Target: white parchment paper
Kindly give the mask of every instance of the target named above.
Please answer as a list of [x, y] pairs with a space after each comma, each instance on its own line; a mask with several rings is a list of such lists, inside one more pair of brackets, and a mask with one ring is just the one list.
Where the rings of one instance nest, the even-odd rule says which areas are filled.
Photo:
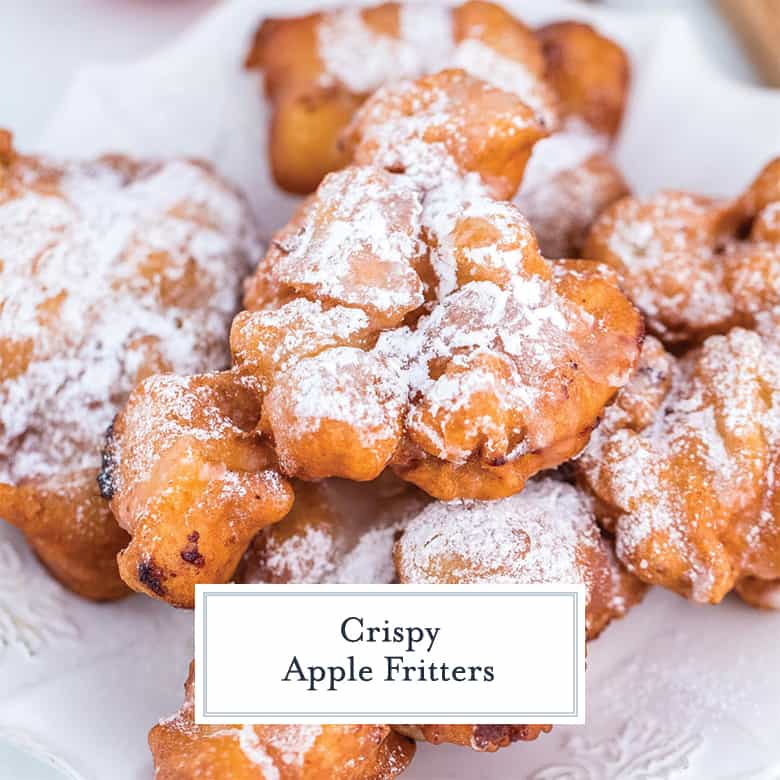
[[[780, 779], [780, 614], [759, 613], [730, 598], [720, 607], [699, 608], [657, 589], [624, 620], [612, 625], [589, 650], [587, 727], [555, 729], [550, 735], [488, 756], [457, 748], [422, 746], [407, 776], [413, 780], [591, 780]], [[153, 773], [145, 737], [153, 722], [177, 710], [192, 648], [192, 615], [137, 596], [115, 605], [92, 605], [67, 594], [43, 572], [16, 532], [0, 524], [0, 731], [22, 732], [68, 763], [87, 780], [151, 780]], [[242, 72], [241, 63], [256, 24], [266, 15], [295, 14], [340, 2], [281, 0], [237, 0], [221, 6], [167, 50], [132, 66], [88, 69], [77, 79], [34, 148], [51, 153], [80, 156], [117, 150], [139, 155], [189, 155], [207, 158], [245, 190], [266, 235], [283, 224], [295, 201], [273, 188], [265, 158], [266, 113], [257, 76]], [[745, 185], [767, 159], [780, 153], [780, 93], [731, 82], [708, 63], [695, 35], [683, 18], [610, 12], [549, 0], [502, 0], [531, 24], [572, 16], [591, 21], [628, 48], [634, 67], [634, 87], [617, 155], [633, 188], [642, 194], [663, 187], [690, 188], [715, 194], [731, 194]]]

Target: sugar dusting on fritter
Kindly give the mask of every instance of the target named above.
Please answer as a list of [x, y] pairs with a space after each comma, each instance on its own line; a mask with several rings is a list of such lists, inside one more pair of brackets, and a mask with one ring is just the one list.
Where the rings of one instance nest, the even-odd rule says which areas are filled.
[[666, 338], [675, 334], [669, 332], [669, 319], [702, 331], [728, 320], [733, 314], [734, 303], [724, 284], [725, 265], [714, 250], [717, 239], [715, 220], [717, 216], [716, 204], [710, 200], [678, 192], [663, 192], [645, 201], [628, 199], [605, 217], [599, 227], [608, 237], [606, 248], [628, 271], [627, 290], [637, 305], [648, 318], [654, 330]]
[[602, 210], [615, 198], [625, 194], [625, 186], [619, 172], [607, 157], [612, 140], [595, 132], [581, 120], [569, 119], [562, 130], [543, 139], [534, 146], [521, 186], [513, 201], [533, 226], [543, 252], [550, 257], [580, 256], [583, 242], [588, 229]]
[[349, 306], [361, 306], [382, 312], [399, 309], [407, 311], [423, 304], [422, 286], [411, 264], [421, 251], [419, 238], [422, 207], [420, 195], [410, 179], [365, 166], [350, 168], [326, 177], [318, 191], [318, 202], [324, 206], [304, 221], [298, 233], [287, 241], [284, 252], [279, 253], [276, 272], [281, 282], [324, 298], [339, 301]]
[[[774, 489], [771, 465], [779, 455], [778, 400], [780, 396], [777, 344], [750, 331], [735, 328], [725, 336], [710, 337], [700, 349], [677, 362], [655, 349], [656, 359], [643, 361], [637, 375], [625, 392], [629, 394], [655, 371], [658, 378], [671, 372], [671, 385], [663, 397], [658, 398], [658, 410], [635, 430], [619, 402], [607, 410], [601, 428], [596, 431], [580, 463], [591, 484], [607, 490], [606, 498], [617, 507], [617, 553], [640, 575], [653, 564], [645, 559], [637, 560], [640, 551], [685, 562], [693, 600], [708, 601], [721, 585], [716, 579], [716, 563], [726, 558], [727, 565], [740, 567], [742, 554], [749, 560], [763, 530], [776, 523], [770, 507]], [[724, 521], [743, 523], [744, 528], [763, 494], [760, 513], [745, 540], [730, 539], [731, 529], [723, 526]], [[695, 514], [701, 506], [706, 516]]]
[[318, 28], [319, 53], [325, 64], [325, 80], [337, 80], [356, 93], [370, 93], [387, 82], [401, 78], [413, 78], [442, 69], [451, 55], [453, 44], [453, 34], [450, 10], [439, 4], [422, 3], [413, 5], [402, 5], [399, 11], [400, 34], [398, 38], [380, 34], [367, 25], [359, 9], [348, 8], [325, 14]]
[[8, 481], [98, 465], [103, 434], [139, 376], [159, 369], [187, 373], [227, 364], [226, 332], [239, 301], [240, 282], [260, 249], [244, 201], [203, 166], [184, 161], [139, 166], [126, 160], [75, 163], [43, 169], [22, 159], [10, 168], [10, 184], [0, 201], [0, 348], [24, 356], [0, 377], [0, 480]]
[[[315, 512], [298, 525], [299, 517], [294, 516], [278, 525], [263, 530], [245, 558], [242, 582], [274, 582], [355, 584], [392, 583], [397, 579], [392, 554], [395, 540], [408, 522], [428, 503], [428, 498], [421, 492], [386, 472], [378, 480], [368, 483], [356, 483], [335, 479], [326, 480], [309, 489], [317, 492], [328, 508], [325, 517]], [[296, 521], [294, 534], [284, 529], [291, 519]]]
[[282, 763], [290, 768], [303, 769], [305, 755], [312, 747], [323, 730], [317, 725], [300, 725], [272, 726], [263, 728], [262, 740], [252, 725], [244, 725], [236, 730], [241, 750], [251, 762], [262, 769], [264, 780], [274, 780], [282, 776], [274, 759], [267, 753], [267, 748], [271, 748], [279, 757]]
[[318, 28], [319, 53], [324, 65], [323, 82], [328, 83], [336, 80], [356, 94], [369, 94], [384, 85], [403, 79], [413, 79], [449, 68], [460, 68], [500, 89], [517, 95], [551, 126], [555, 123], [555, 102], [547, 83], [530, 72], [520, 60], [507, 58], [474, 37], [455, 41], [451, 9], [436, 3], [404, 3], [399, 6], [399, 37], [381, 34], [366, 23], [359, 9], [345, 9], [325, 14]]
[[[123, 408], [125, 435], [121, 440], [112, 440], [105, 452], [123, 466], [112, 475], [117, 489], [148, 480], [151, 476], [161, 451], [180, 439], [204, 442], [215, 441], [232, 436], [239, 436], [244, 432], [220, 407], [219, 390], [199, 382], [200, 376], [179, 376], [172, 374], [159, 374], [145, 380], [143, 395], [133, 394], [133, 400]], [[132, 457], [124, 458], [123, 451], [132, 451]]]
[[[241, 322], [250, 340], [237, 358], [240, 365], [253, 350], [262, 349], [271, 368], [269, 405], [283, 402], [292, 412], [284, 434], [295, 433], [293, 439], [318, 431], [323, 419], [356, 425], [365, 447], [395, 438], [400, 420], [423, 433], [435, 453], [453, 462], [464, 462], [473, 454], [470, 445], [457, 450], [442, 440], [440, 431], [481, 393], [497, 398], [497, 414], [504, 419], [524, 417], [524, 430], [503, 430], [505, 423], [480, 417], [471, 420], [468, 435], [475, 441], [483, 430], [509, 459], [548, 445], [551, 430], [534, 410], [542, 403], [556, 404], [557, 384], [549, 380], [557, 365], [569, 364], [592, 381], [621, 386], [628, 376], [604, 373], [585, 342], [609, 334], [608, 322], [590, 314], [574, 299], [561, 295], [557, 286], [568, 271], [540, 258], [531, 228], [512, 204], [491, 198], [477, 175], [444, 175], [439, 185], [416, 194], [410, 176], [357, 166], [330, 175], [300, 217], [296, 236], [278, 240], [269, 274], [279, 276], [283, 286], [316, 301], [290, 301], [279, 308], [252, 312]], [[277, 436], [277, 448], [282, 466], [294, 473], [294, 456]], [[420, 257], [429, 264], [434, 278], [420, 276]], [[390, 286], [377, 268], [389, 268], [395, 283]], [[467, 238], [474, 226], [482, 233], [478, 244]], [[283, 374], [285, 391], [273, 389]], [[298, 332], [308, 334], [305, 346]], [[436, 366], [450, 365], [443, 374]]]
[[599, 532], [590, 498], [576, 487], [546, 476], [530, 481], [522, 492], [512, 497], [491, 502], [467, 500], [431, 503], [409, 523], [399, 544], [396, 558], [402, 580], [411, 583], [439, 582], [517, 584], [585, 583], [587, 600], [592, 599], [594, 587], [601, 587], [597, 567], [609, 566], [609, 589], [610, 607], [619, 612], [623, 607], [619, 584], [620, 572]]

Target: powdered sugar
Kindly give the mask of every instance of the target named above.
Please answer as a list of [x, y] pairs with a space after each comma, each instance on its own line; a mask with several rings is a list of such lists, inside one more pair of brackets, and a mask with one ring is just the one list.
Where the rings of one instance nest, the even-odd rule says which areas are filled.
[[[582, 327], [587, 314], [573, 309], [558, 297], [548, 283], [539, 278], [515, 276], [504, 288], [487, 281], [470, 282], [448, 296], [427, 316], [422, 318], [414, 333], [402, 330], [381, 335], [377, 351], [406, 355], [402, 360], [408, 396], [415, 401], [407, 414], [406, 427], [423, 435], [436, 453], [454, 462], [464, 462], [472, 455], [470, 445], [462, 449], [453, 442], [444, 441], [449, 421], [462, 425], [461, 410], [477, 405], [479, 396], [496, 398], [497, 407], [490, 407], [487, 418], [476, 417], [471, 420], [472, 430], [467, 430], [466, 441], [494, 442], [499, 451], [511, 458], [548, 444], [546, 427], [537, 420], [541, 399], [554, 392], [549, 373], [578, 347], [572, 334]], [[503, 430], [508, 419], [523, 420], [523, 431]], [[449, 370], [432, 376], [429, 366], [449, 362]], [[519, 444], [520, 450], [512, 450], [512, 441]]]
[[379, 479], [369, 483], [356, 483], [335, 479], [329, 479], [315, 485], [298, 485], [296, 500], [291, 514], [279, 524], [263, 530], [245, 557], [242, 582], [333, 583], [352, 584], [391, 583], [396, 579], [392, 553], [395, 540], [410, 518], [420, 511], [427, 502], [425, 495], [386, 472]]
[[[345, 552], [339, 550], [335, 540], [323, 530], [315, 528], [306, 528], [301, 535], [285, 540], [281, 545], [268, 545], [264, 565], [268, 570], [285, 573], [285, 580], [294, 583], [335, 584], [381, 584], [394, 582], [396, 578], [392, 557], [393, 545], [402, 526], [400, 523], [378, 528], [366, 528], [353, 547]], [[249, 583], [255, 580], [245, 579]]]
[[280, 283], [346, 304], [374, 310], [381, 316], [392, 318], [418, 307], [423, 301], [422, 286], [411, 266], [421, 251], [419, 237], [422, 206], [419, 194], [406, 177], [391, 175], [371, 167], [352, 167], [326, 177], [319, 189], [316, 205], [305, 214], [299, 232], [289, 239], [279, 256], [277, 273]]
[[[244, 202], [206, 169], [186, 161], [141, 167], [128, 161], [84, 163], [45, 168], [45, 178], [35, 163], [22, 159], [11, 166], [10, 175], [19, 181], [16, 197], [0, 201], [0, 284], [3, 290], [0, 311], [0, 350], [10, 350], [12, 371], [0, 381], [0, 480], [15, 482], [22, 478], [98, 466], [103, 432], [136, 381], [151, 370], [195, 371], [227, 363], [226, 330], [238, 303], [240, 281], [259, 247]], [[14, 351], [23, 350], [23, 360], [14, 363]]]
[[595, 224], [589, 238], [589, 251], [593, 257], [603, 257], [622, 271], [627, 292], [647, 316], [651, 327], [666, 343], [683, 342], [699, 343], [711, 333], [724, 333], [736, 324], [764, 331], [763, 323], [772, 319], [780, 301], [780, 233], [776, 229], [778, 160], [768, 164], [742, 196], [728, 202], [679, 191], [661, 192], [645, 200], [626, 198], [609, 210]]
[[[385, 439], [397, 436], [397, 421], [403, 401], [403, 386], [396, 373], [378, 355], [349, 347], [338, 347], [302, 361], [288, 372], [286, 381], [297, 389], [293, 408], [299, 435], [318, 430], [322, 420], [341, 421], [354, 425], [370, 438]], [[284, 462], [285, 454], [282, 449], [279, 454]], [[371, 441], [365, 441], [365, 446], [370, 449]]]
[[239, 743], [245, 756], [264, 771], [264, 780], [275, 780], [282, 777], [277, 764], [267, 751], [271, 750], [280, 760], [282, 764], [299, 769], [303, 767], [305, 754], [313, 747], [316, 740], [322, 733], [322, 727], [315, 725], [262, 726], [262, 735], [258, 734], [255, 726], [245, 725], [240, 730]]
[[627, 293], [648, 318], [652, 329], [667, 341], [684, 340], [700, 332], [706, 333], [726, 327], [734, 315], [734, 300], [726, 285], [724, 261], [720, 254], [721, 242], [727, 238], [721, 225], [724, 204], [679, 192], [663, 192], [645, 201], [625, 199], [599, 221], [590, 240], [593, 256], [604, 257], [623, 270]]
[[749, 518], [764, 490], [764, 474], [769, 465], [765, 439], [768, 408], [758, 379], [769, 359], [759, 335], [735, 328], [726, 336], [708, 338], [701, 350], [690, 355], [675, 367], [669, 393], [655, 398], [660, 410], [650, 420], [631, 420], [621, 402], [607, 412], [603, 426], [579, 464], [600, 498], [619, 510], [616, 528], [618, 556], [641, 577], [664, 581], [664, 571], [685, 571], [680, 582], [671, 583], [698, 601], [719, 600], [732, 585], [741, 560], [743, 540], [732, 538], [736, 522], [750, 527]]
[[[300, 444], [308, 436], [351, 436], [354, 445], [378, 454], [377, 467], [386, 465], [408, 432], [417, 447], [448, 462], [464, 464], [478, 452], [484, 460], [512, 460], [550, 446], [561, 432], [550, 419], [561, 404], [559, 370], [565, 365], [578, 374], [573, 381], [622, 385], [627, 379], [635, 351], [605, 346], [612, 339], [606, 318], [583, 307], [570, 288], [609, 276], [594, 264], [577, 269], [548, 262], [540, 255], [531, 228], [512, 204], [491, 198], [476, 174], [454, 177], [429, 190], [414, 187], [409, 177], [362, 165], [329, 176], [298, 218], [299, 233], [283, 230], [264, 267], [271, 281], [276, 274], [291, 300], [275, 309], [241, 314], [233, 330], [233, 349], [239, 373], [268, 389], [264, 413], [285, 472], [309, 477], [353, 476], [333, 469], [334, 455], [326, 466], [297, 471], [313, 449]], [[612, 279], [615, 297], [625, 303]]]
[[485, 81], [495, 87], [516, 95], [526, 104], [533, 109], [547, 127], [554, 128], [557, 122], [556, 98], [548, 84], [541, 78], [530, 71], [520, 60], [504, 57], [493, 48], [478, 39], [465, 39], [457, 45], [452, 55], [450, 67], [462, 68], [472, 75]]
[[403, 4], [399, 9], [400, 37], [378, 33], [366, 23], [360, 9], [348, 8], [325, 14], [318, 28], [319, 53], [325, 66], [324, 81], [336, 79], [356, 94], [370, 93], [387, 82], [401, 78], [414, 78], [443, 68], [451, 53], [453, 36], [450, 10], [440, 5], [432, 3]]
[[534, 147], [524, 177], [519, 197], [534, 191], [564, 171], [578, 167], [594, 155], [606, 152], [610, 144], [610, 139], [593, 131], [584, 121], [574, 118], [567, 121], [563, 129], [541, 140]]
[[[530, 482], [522, 493], [496, 502], [466, 501], [441, 502], [433, 503], [409, 524], [400, 543], [401, 576], [408, 582], [448, 582], [546, 583], [583, 581], [577, 563], [577, 548], [580, 544], [592, 546], [598, 544], [599, 537], [587, 499], [570, 486], [553, 480]], [[448, 574], [445, 580], [433, 574], [445, 566]]]
[[[354, 147], [353, 156], [357, 162], [374, 164], [391, 171], [404, 171], [418, 186], [428, 190], [472, 169], [483, 174], [486, 182], [501, 197], [514, 194], [519, 183], [528, 152], [534, 143], [545, 134], [544, 125], [529, 107], [514, 95], [500, 90], [463, 70], [451, 69], [417, 81], [403, 80], [379, 88], [357, 113], [347, 135]], [[499, 170], [495, 170], [493, 155], [504, 162]]]
[[528, 70], [522, 61], [504, 56], [477, 38], [455, 39], [451, 9], [436, 3], [403, 3], [398, 6], [399, 36], [379, 33], [365, 21], [364, 13], [357, 9], [350, 8], [324, 14], [318, 28], [318, 49], [324, 70], [322, 81], [327, 84], [336, 80], [356, 94], [368, 94], [386, 84], [405, 79], [414, 79], [449, 68], [460, 68], [498, 88], [518, 96], [551, 127], [556, 123], [555, 99], [549, 86], [540, 77]]
[[242, 373], [248, 381], [257, 382], [259, 392], [266, 392], [269, 388], [270, 378], [274, 372], [284, 372], [293, 368], [296, 362], [303, 358], [315, 355], [325, 349], [354, 342], [359, 343], [371, 332], [370, 319], [361, 309], [336, 306], [326, 309], [319, 301], [297, 298], [278, 309], [242, 313], [235, 319], [232, 327], [231, 344], [236, 360], [242, 367]]
[[[114, 463], [110, 464], [114, 490], [118, 492], [149, 479], [163, 450], [179, 439], [203, 442], [241, 435], [242, 431], [229, 416], [220, 409], [220, 403], [209, 383], [199, 381], [207, 376], [182, 377], [171, 374], [151, 376], [144, 382], [143, 393], [135, 394], [123, 409], [123, 423], [125, 435], [111, 441], [109, 451]], [[219, 471], [220, 481], [229, 476], [225, 468], [214, 464], [212, 468]], [[181, 458], [192, 457], [189, 451], [180, 453]], [[124, 457], [125, 452], [131, 453], [131, 457]], [[114, 468], [121, 463], [121, 469]]]
[[396, 581], [396, 573], [392, 557], [392, 550], [398, 534], [404, 525], [400, 521], [387, 527], [367, 530], [361, 537], [357, 544], [344, 558], [340, 566], [330, 577], [329, 581], [348, 584], [383, 583], [391, 583]]
[[[489, 276], [506, 281], [523, 270], [523, 262], [527, 254], [536, 254], [538, 250], [531, 228], [510, 204], [490, 198], [478, 176], [470, 174], [462, 178], [456, 178], [426, 193], [422, 218], [423, 227], [434, 240], [429, 255], [429, 260], [438, 279], [437, 296], [440, 301], [458, 287], [458, 267], [465, 260], [469, 266], [480, 269]], [[478, 220], [480, 225], [489, 227], [490, 243], [472, 246], [456, 240], [456, 230], [459, 224], [467, 225], [469, 220]]]
[[432, 503], [410, 522], [396, 546], [395, 557], [400, 580], [405, 583], [433, 583], [556, 584], [581, 583], [585, 585], [586, 611], [586, 637], [593, 640], [615, 617], [620, 617], [642, 598], [644, 587], [621, 567], [614, 555], [611, 544], [601, 535], [596, 520], [593, 501], [587, 493], [552, 475], [530, 480], [521, 493], [496, 501], [457, 501]]
[[562, 583], [587, 581], [588, 571], [580, 565], [583, 548], [597, 548], [601, 541], [588, 498], [571, 486], [553, 479], [530, 481], [522, 493], [496, 502], [458, 501], [432, 503], [409, 524], [399, 545], [400, 574], [405, 582], [423, 582]]
[[450, 102], [443, 91], [438, 93], [435, 100], [426, 105], [416, 104], [410, 113], [397, 112], [394, 116], [386, 116], [383, 101], [393, 102], [407, 90], [414, 90], [414, 82], [404, 81], [393, 87], [382, 88], [375, 93], [374, 100], [379, 102], [366, 104], [358, 115], [358, 121], [363, 120], [361, 127], [361, 143], [371, 146], [370, 156], [373, 163], [387, 170], [403, 171], [415, 182], [423, 188], [430, 189], [459, 175], [459, 171], [452, 155], [443, 141], [428, 138], [431, 127], [451, 128], [451, 138], [459, 141], [459, 133], [447, 112]]
[[562, 130], [543, 139], [534, 146], [522, 183], [514, 202], [532, 224], [543, 253], [549, 257], [580, 257], [587, 231], [599, 213], [619, 197], [627, 193], [627, 189], [619, 172], [606, 156], [612, 139], [594, 132], [584, 121], [574, 118], [568, 120]]
[[280, 780], [281, 775], [274, 761], [266, 751], [255, 730], [254, 726], [250, 725], [245, 725], [238, 730], [237, 737], [242, 751], [245, 757], [253, 764], [260, 768], [263, 774], [264, 780]]

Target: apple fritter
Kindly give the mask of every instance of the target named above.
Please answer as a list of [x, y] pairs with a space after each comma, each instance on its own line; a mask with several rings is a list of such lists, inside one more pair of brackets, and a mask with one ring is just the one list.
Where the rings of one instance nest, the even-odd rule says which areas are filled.
[[251, 725], [220, 726], [200, 725], [194, 723], [193, 664], [185, 688], [185, 701], [177, 714], [160, 722], [149, 733], [149, 743], [154, 758], [156, 780], [315, 780], [391, 780], [401, 774], [409, 764], [415, 752], [415, 743], [385, 725]]
[[777, 488], [780, 465], [780, 430], [777, 413], [780, 408], [780, 362], [776, 345], [755, 333], [735, 327], [724, 336], [710, 336], [700, 347], [677, 359], [665, 352], [659, 341], [647, 339], [637, 373], [609, 410], [587, 449], [576, 464], [581, 481], [595, 495], [601, 522], [615, 533], [617, 556], [634, 574], [646, 582], [661, 585], [695, 601], [717, 603], [734, 587], [748, 601], [760, 606], [776, 605], [776, 583], [780, 575], [780, 501]]
[[604, 266], [586, 261], [549, 261], [542, 257], [528, 223], [510, 203], [493, 200], [478, 180], [456, 178], [430, 191], [422, 190], [407, 176], [368, 166], [354, 166], [330, 175], [294, 219], [295, 229], [283, 228], [249, 287], [252, 309], [235, 318], [230, 339], [236, 371], [264, 397], [260, 429], [273, 440], [283, 473], [307, 480], [338, 477], [361, 481], [375, 479], [388, 464], [402, 477], [438, 498], [499, 498], [521, 490], [528, 476], [569, 459], [583, 447], [605, 406], [628, 378], [638, 357], [643, 328], [638, 314], [619, 289], [615, 275]]
[[[327, 173], [362, 159], [363, 145], [354, 150], [356, 129], [375, 157], [379, 146], [385, 163], [432, 181], [452, 162], [453, 146], [462, 164], [479, 165], [502, 197], [512, 196], [523, 175], [523, 155], [513, 154], [504, 140], [502, 152], [484, 126], [496, 123], [495, 111], [502, 106], [529, 121], [526, 131], [553, 135], [535, 146], [517, 202], [535, 229], [545, 255], [553, 257], [580, 257], [587, 228], [604, 208], [628, 192], [623, 177], [607, 155], [622, 123], [630, 79], [629, 58], [619, 45], [585, 23], [564, 20], [532, 30], [497, 4], [475, 0], [450, 8], [436, 4], [389, 3], [369, 8], [343, 8], [295, 18], [267, 19], [258, 30], [246, 64], [262, 72], [271, 109], [269, 151], [273, 176], [282, 188], [299, 193], [312, 193]], [[377, 89], [430, 76], [447, 68], [465, 71], [458, 84], [436, 77], [437, 90], [416, 86], [392, 87], [371, 98]], [[432, 110], [468, 87], [473, 111], [439, 111], [434, 123]], [[444, 119], [460, 128], [459, 136], [449, 132], [444, 140], [449, 149], [419, 143], [421, 137], [441, 137], [439, 127]], [[505, 134], [513, 133], [513, 122], [501, 121]], [[480, 146], [490, 142], [491, 164]], [[429, 121], [423, 122], [421, 106], [425, 106]]]
[[396, 565], [401, 583], [458, 584], [494, 583], [529, 584], [584, 583], [586, 587], [586, 639], [595, 639], [612, 619], [621, 617], [643, 597], [645, 586], [623, 568], [614, 555], [611, 542], [603, 536], [598, 525], [593, 501], [587, 493], [553, 476], [545, 476], [529, 481], [522, 493], [493, 502], [467, 500], [431, 503], [408, 523], [395, 548]]
[[646, 317], [650, 330], [668, 345], [677, 349], [700, 343], [710, 335], [727, 333], [732, 326], [773, 329], [772, 311], [780, 307], [780, 189], [780, 158], [768, 164], [742, 196], [730, 201], [677, 191], [664, 191], [648, 199], [624, 198], [614, 204], [596, 221], [586, 241], [585, 255], [607, 262], [621, 273], [626, 291]]
[[193, 607], [195, 584], [225, 583], [232, 577], [253, 537], [265, 526], [283, 518], [292, 506], [293, 496], [289, 483], [279, 474], [273, 452], [255, 431], [261, 407], [255, 392], [244, 386], [230, 371], [186, 377], [164, 374], [147, 378], [133, 392], [108, 433], [100, 485], [119, 523], [132, 537], [118, 558], [120, 575], [131, 588], [180, 607]]
[[61, 582], [82, 595], [99, 600], [124, 596], [114, 558], [127, 539], [95, 487], [104, 432], [136, 383], [157, 371], [191, 372], [224, 366], [229, 361], [226, 334], [239, 302], [242, 281], [260, 247], [246, 202], [205, 164], [183, 160], [164, 162], [140, 161], [118, 156], [63, 162], [22, 155], [13, 148], [10, 133], [0, 130], [0, 517], [10, 520], [26, 534], [37, 554]]
[[387, 3], [371, 8], [343, 8], [296, 18], [266, 19], [258, 30], [246, 61], [247, 67], [262, 71], [272, 113], [269, 137], [269, 153], [273, 175], [281, 188], [304, 195], [315, 190], [324, 176], [350, 162], [350, 152], [338, 139], [359, 106], [376, 90], [392, 82], [417, 79], [447, 69], [460, 69], [500, 90], [512, 93], [528, 106], [549, 131], [557, 122], [556, 96], [544, 77], [546, 66], [540, 43], [528, 27], [496, 4], [472, 0], [452, 9], [436, 3]]
[[404, 173], [424, 189], [432, 189], [454, 175], [476, 173], [494, 198], [510, 199], [517, 191], [534, 144], [546, 135], [547, 131], [532, 109], [514, 95], [460, 69], [450, 69], [413, 81], [402, 81], [379, 89], [365, 102], [341, 138], [352, 160], [359, 165], [374, 164], [396, 173]]

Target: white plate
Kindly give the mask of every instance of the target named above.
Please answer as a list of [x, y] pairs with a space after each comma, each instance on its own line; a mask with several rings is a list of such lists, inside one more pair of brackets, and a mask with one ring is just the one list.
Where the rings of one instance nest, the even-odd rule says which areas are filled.
[[[589, 725], [583, 728], [558, 728], [533, 744], [519, 745], [488, 757], [457, 748], [422, 746], [407, 776], [412, 780], [619, 780], [736, 779], [780, 780], [780, 666], [777, 659], [780, 614], [758, 613], [731, 599], [719, 607], [698, 608], [668, 593], [656, 590], [628, 618], [610, 627], [590, 649], [588, 683]], [[177, 709], [191, 651], [191, 616], [138, 596], [119, 604], [95, 606], [67, 594], [47, 577], [15, 532], [0, 527], [0, 643], [6, 646], [0, 658], [0, 727], [22, 731], [88, 780], [149, 780], [153, 775], [145, 735], [155, 720]], [[266, 233], [283, 223], [293, 201], [272, 188], [263, 147], [267, 115], [256, 78], [241, 72], [241, 60], [256, 24], [265, 14], [295, 13], [334, 2], [240, 0], [220, 7], [171, 47], [131, 67], [90, 69], [78, 77], [37, 146], [79, 156], [105, 151], [207, 157], [247, 191]], [[557, 2], [503, 1], [532, 24], [566, 16], [591, 20], [626, 46], [634, 63], [634, 90], [617, 154], [633, 187], [641, 193], [672, 185], [728, 195], [743, 187], [763, 163], [780, 152], [780, 93], [731, 82], [708, 64], [694, 35], [682, 17], [621, 14]]]

